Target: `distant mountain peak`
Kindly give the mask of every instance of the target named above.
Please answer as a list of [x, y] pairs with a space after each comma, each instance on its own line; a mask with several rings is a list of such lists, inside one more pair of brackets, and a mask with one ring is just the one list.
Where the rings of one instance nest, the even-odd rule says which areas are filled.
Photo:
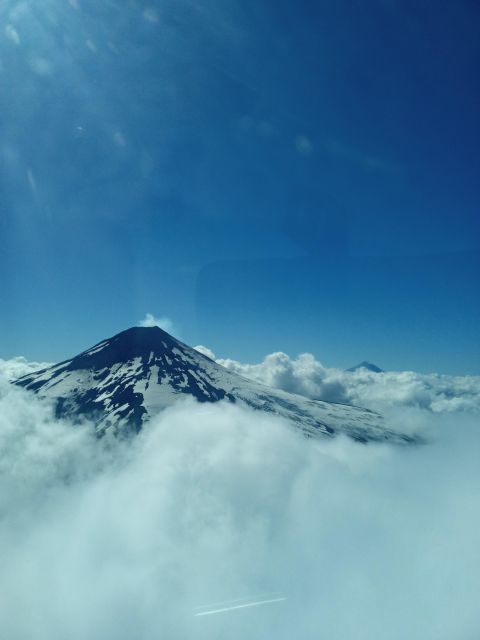
[[367, 361], [362, 361], [362, 362], [353, 367], [352, 367], [346, 370], [349, 372], [354, 372], [358, 370], [363, 368], [376, 373], [383, 373], [381, 372], [385, 371], [376, 365]]
[[158, 327], [133, 327], [97, 344], [69, 360], [19, 378], [14, 383], [47, 398], [54, 400], [58, 416], [66, 416], [75, 421], [85, 417], [94, 420], [99, 436], [111, 429], [116, 433], [138, 432], [146, 421], [182, 398], [193, 397], [199, 402], [215, 402], [223, 400], [274, 414], [288, 420], [309, 437], [332, 436], [340, 432], [362, 442], [373, 441], [414, 442], [415, 438], [386, 428], [382, 416], [370, 410], [352, 406], [312, 400], [282, 391], [245, 378], [225, 368], [201, 353], [176, 339]]

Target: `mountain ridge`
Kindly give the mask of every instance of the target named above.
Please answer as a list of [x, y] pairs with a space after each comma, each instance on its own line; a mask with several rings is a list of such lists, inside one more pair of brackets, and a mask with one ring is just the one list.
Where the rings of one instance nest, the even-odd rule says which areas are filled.
[[350, 368], [346, 369], [347, 372], [355, 372], [358, 370], [363, 368], [375, 373], [382, 373], [385, 371], [376, 365], [367, 361], [363, 361], [358, 364]]
[[391, 441], [401, 443], [416, 442], [416, 437], [388, 429], [379, 414], [364, 408], [312, 400], [269, 387], [231, 372], [205, 355], [186, 345], [158, 327], [132, 327], [98, 343], [74, 357], [17, 379], [14, 384], [55, 401], [57, 417], [65, 416], [77, 420], [86, 417], [95, 421], [99, 436], [111, 429], [117, 433], [139, 432], [146, 421], [178, 400], [190, 396], [201, 402], [225, 401], [242, 404], [283, 417], [292, 422], [306, 435], [331, 437], [341, 432], [358, 441]]

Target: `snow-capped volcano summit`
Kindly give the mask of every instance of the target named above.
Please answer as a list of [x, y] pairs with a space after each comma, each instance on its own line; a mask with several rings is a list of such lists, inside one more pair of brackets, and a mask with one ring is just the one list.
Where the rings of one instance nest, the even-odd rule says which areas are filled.
[[112, 427], [115, 431], [139, 431], [146, 420], [180, 399], [190, 396], [201, 402], [230, 401], [279, 415], [295, 423], [305, 434], [313, 436], [331, 436], [337, 433], [344, 433], [360, 441], [375, 441], [413, 442], [415, 438], [386, 428], [380, 415], [362, 408], [313, 400], [271, 388], [258, 382], [241, 377], [176, 339], [158, 327], [134, 327], [97, 344], [73, 358], [20, 378], [14, 383], [41, 395], [56, 400], [57, 415], [75, 418], [85, 416], [95, 420], [99, 435]]
[[92, 416], [98, 420], [101, 428], [124, 422], [138, 431], [146, 417], [171, 404], [179, 394], [190, 394], [201, 402], [222, 400], [226, 395], [225, 390], [212, 386], [209, 368], [220, 368], [208, 358], [180, 342], [157, 326], [131, 328], [97, 344], [73, 358], [31, 375], [20, 378], [16, 383], [42, 395], [58, 398], [58, 414], [63, 415], [80, 414]]

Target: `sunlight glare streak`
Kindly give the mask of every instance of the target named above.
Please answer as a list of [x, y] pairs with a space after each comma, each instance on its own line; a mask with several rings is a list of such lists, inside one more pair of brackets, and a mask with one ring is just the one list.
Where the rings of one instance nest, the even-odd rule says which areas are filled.
[[257, 601], [226, 607], [195, 613], [195, 617], [205, 616], [210, 615], [251, 607], [281, 602], [286, 600], [286, 597], [279, 597], [270, 599]]

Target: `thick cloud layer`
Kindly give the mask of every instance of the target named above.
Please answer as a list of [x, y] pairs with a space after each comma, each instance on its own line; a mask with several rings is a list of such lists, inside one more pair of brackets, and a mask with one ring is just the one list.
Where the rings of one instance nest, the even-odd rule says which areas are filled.
[[[358, 640], [470, 640], [479, 634], [480, 548], [478, 544], [480, 479], [478, 460], [480, 432], [474, 416], [437, 414], [415, 408], [391, 416], [435, 433], [430, 445], [407, 448], [358, 444], [342, 438], [318, 443], [303, 439], [290, 426], [273, 417], [227, 405], [180, 404], [156, 418], [131, 442], [95, 439], [88, 424], [80, 427], [53, 420], [50, 406], [4, 382], [0, 384], [0, 615], [2, 636], [11, 640], [85, 640], [177, 639], [246, 638]], [[243, 608], [231, 608], [266, 600], [275, 602]]]
[[0, 378], [4, 378], [8, 380], [13, 380], [27, 374], [44, 368], [50, 366], [51, 363], [42, 363], [29, 361], [23, 357], [19, 356], [8, 360], [0, 359]]
[[434, 412], [480, 411], [480, 376], [453, 376], [434, 374], [421, 374], [409, 371], [375, 373], [363, 368], [353, 372], [324, 367], [312, 354], [305, 353], [292, 360], [286, 353], [279, 352], [268, 355], [260, 364], [243, 364], [230, 359], [217, 359], [218, 363], [239, 374], [287, 391], [304, 395], [313, 399], [350, 403], [382, 411], [389, 407], [415, 407], [427, 409]]

